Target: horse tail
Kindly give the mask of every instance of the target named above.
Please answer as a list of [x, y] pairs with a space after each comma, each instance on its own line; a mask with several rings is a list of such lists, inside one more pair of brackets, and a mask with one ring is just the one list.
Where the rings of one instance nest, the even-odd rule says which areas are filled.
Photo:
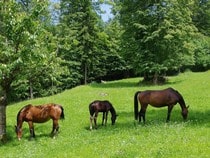
[[138, 95], [140, 92], [141, 91], [137, 91], [134, 96], [134, 110], [135, 120], [139, 119], [138, 118]]
[[64, 108], [61, 106], [60, 105], [61, 111], [60, 119], [65, 119], [64, 112]]

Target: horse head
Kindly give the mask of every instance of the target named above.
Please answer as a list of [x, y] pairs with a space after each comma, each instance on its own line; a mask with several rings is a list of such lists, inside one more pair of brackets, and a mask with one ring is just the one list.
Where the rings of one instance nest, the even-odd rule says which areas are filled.
[[189, 106], [185, 107], [187, 108], [183, 108], [182, 113], [183, 119], [186, 120], [188, 115], [188, 110]]
[[118, 115], [116, 114], [114, 116], [113, 114], [111, 118], [112, 124], [113, 125], [114, 125]]
[[15, 126], [15, 130], [18, 140], [21, 140], [22, 134], [22, 128], [21, 128], [17, 126]]

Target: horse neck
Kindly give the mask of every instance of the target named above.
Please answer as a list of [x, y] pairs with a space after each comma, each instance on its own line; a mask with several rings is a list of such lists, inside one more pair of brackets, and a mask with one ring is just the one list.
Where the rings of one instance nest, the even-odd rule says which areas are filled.
[[17, 118], [17, 127], [22, 128], [23, 121], [23, 117], [21, 112], [19, 112]]
[[182, 110], [186, 109], [186, 105], [184, 100], [182, 96], [179, 92], [177, 92], [179, 99], [178, 104], [179, 102], [181, 109], [182, 107]]
[[113, 117], [115, 114], [116, 116], [116, 112], [114, 108], [112, 107], [111, 107], [110, 111]]

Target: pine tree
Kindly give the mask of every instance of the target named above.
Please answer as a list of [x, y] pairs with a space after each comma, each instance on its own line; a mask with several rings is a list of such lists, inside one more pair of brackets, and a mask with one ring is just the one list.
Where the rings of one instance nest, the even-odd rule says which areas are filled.
[[[97, 49], [97, 42], [99, 39], [99, 35], [100, 31], [97, 27], [99, 17], [94, 9], [94, 6], [90, 0], [61, 0], [61, 7], [60, 30], [60, 48], [59, 52], [61, 57], [66, 60], [70, 71], [70, 75], [74, 78], [78, 79], [85, 84], [92, 79], [91, 78], [92, 72], [99, 70], [97, 68], [100, 63], [100, 59], [101, 59], [103, 55], [100, 50]], [[98, 74], [102, 73], [102, 69]]]

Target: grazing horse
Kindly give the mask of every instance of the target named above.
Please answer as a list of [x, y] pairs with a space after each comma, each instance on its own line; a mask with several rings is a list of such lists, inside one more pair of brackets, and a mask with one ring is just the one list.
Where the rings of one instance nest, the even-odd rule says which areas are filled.
[[15, 126], [15, 130], [17, 135], [18, 140], [20, 140], [22, 136], [22, 125], [24, 121], [27, 122], [28, 122], [30, 133], [30, 138], [35, 138], [35, 135], [33, 123], [42, 123], [46, 122], [51, 119], [53, 120], [53, 128], [51, 134], [52, 137], [54, 138], [56, 134], [57, 134], [59, 129], [58, 120], [60, 119], [64, 119], [64, 111], [63, 106], [51, 103], [49, 104], [41, 105], [37, 106], [33, 106], [30, 104], [25, 106], [18, 112], [17, 117], [17, 126]]
[[[151, 90], [141, 91], [137, 91], [134, 96], [134, 108], [135, 120], [137, 120], [139, 116], [139, 122], [141, 122], [141, 116], [143, 119], [144, 124], [145, 122], [145, 115], [148, 104], [149, 104], [154, 107], [161, 107], [168, 106], [168, 112], [166, 121], [168, 122], [170, 119], [170, 115], [173, 108], [177, 103], [179, 103], [182, 110], [182, 115], [184, 120], [188, 119], [187, 118], [189, 105], [188, 107], [186, 107], [185, 102], [181, 94], [177, 91], [172, 88], [166, 88], [168, 89], [160, 90]], [[140, 112], [138, 112], [138, 100], [140, 103], [141, 107]]]
[[116, 120], [117, 115], [115, 110], [111, 103], [108, 101], [107, 100], [103, 101], [96, 100], [89, 104], [90, 120], [90, 130], [92, 130], [92, 122], [94, 118], [95, 129], [96, 127], [97, 129], [97, 117], [99, 112], [103, 112], [102, 122], [102, 126], [104, 123], [104, 119], [105, 121], [105, 125], [107, 124], [107, 120], [108, 112], [110, 111], [112, 116], [111, 117], [112, 125], [114, 125]]

